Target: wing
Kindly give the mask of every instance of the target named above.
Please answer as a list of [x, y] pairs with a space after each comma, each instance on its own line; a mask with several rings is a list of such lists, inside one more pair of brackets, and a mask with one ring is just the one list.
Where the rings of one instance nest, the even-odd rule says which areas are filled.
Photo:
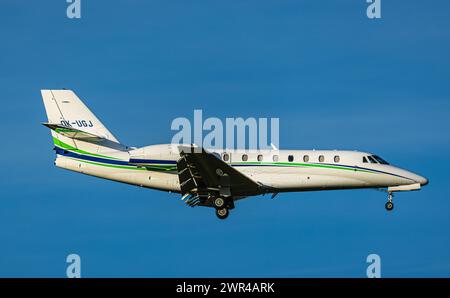
[[177, 162], [177, 168], [181, 190], [183, 195], [183, 199], [188, 198], [186, 202], [191, 206], [200, 205], [208, 205], [208, 199], [215, 196], [238, 198], [253, 195], [261, 194], [265, 192], [265, 186], [251, 179], [235, 169], [214, 155], [202, 149], [195, 148], [201, 152], [196, 152], [193, 147], [185, 146], [179, 146], [181, 158]]

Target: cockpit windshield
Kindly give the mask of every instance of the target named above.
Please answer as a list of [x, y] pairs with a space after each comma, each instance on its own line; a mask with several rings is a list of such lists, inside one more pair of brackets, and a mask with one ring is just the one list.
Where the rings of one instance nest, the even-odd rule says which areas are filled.
[[371, 163], [376, 163], [374, 164], [379, 163], [375, 160], [376, 159], [372, 157], [374, 156], [367, 156], [367, 157]]
[[380, 163], [380, 164], [389, 165], [389, 163], [380, 157], [376, 155], [372, 155], [372, 157]]
[[376, 155], [369, 155], [367, 156], [363, 156], [363, 163], [371, 163], [378, 164], [389, 165], [389, 163], [380, 157]]

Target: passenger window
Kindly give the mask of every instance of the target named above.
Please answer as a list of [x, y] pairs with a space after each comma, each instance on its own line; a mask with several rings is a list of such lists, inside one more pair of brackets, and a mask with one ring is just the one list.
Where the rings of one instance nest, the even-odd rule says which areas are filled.
[[277, 155], [273, 155], [273, 160], [274, 162], [278, 162], [279, 158], [279, 156]]
[[257, 160], [261, 162], [262, 160], [263, 162], [263, 155], [258, 155], [257, 158]]
[[289, 155], [288, 157], [288, 161], [291, 162], [293, 162], [294, 158], [294, 156], [293, 155]]
[[375, 163], [376, 165], [377, 161], [371, 156], [367, 156], [367, 157], [371, 163]]
[[223, 161], [229, 161], [229, 154], [228, 153], [224, 153], [222, 157], [223, 159]]
[[335, 157], [334, 155], [334, 161], [335, 163], [339, 163], [340, 161], [340, 157], [336, 155]]
[[243, 154], [242, 157], [242, 161], [247, 161], [248, 159], [248, 155], [247, 154]]
[[367, 159], [364, 155], [363, 159], [363, 163], [368, 163]]
[[303, 157], [303, 161], [306, 162], [310, 161], [309, 160], [309, 156], [308, 155], [304, 155]]
[[325, 156], [321, 155], [319, 157], [319, 162], [324, 162], [324, 157]]

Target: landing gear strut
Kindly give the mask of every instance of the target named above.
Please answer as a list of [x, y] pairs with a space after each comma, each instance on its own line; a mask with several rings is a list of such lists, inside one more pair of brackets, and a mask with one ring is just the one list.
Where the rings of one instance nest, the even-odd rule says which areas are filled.
[[388, 201], [385, 205], [386, 210], [389, 211], [393, 210], [394, 206], [393, 201], [393, 195], [390, 191], [388, 194]]

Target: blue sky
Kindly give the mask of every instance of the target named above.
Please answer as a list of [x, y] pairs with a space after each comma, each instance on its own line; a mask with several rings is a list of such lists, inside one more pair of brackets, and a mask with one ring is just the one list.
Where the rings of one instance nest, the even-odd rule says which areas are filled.
[[[224, 1], [82, 1], [82, 20], [70, 20], [65, 16], [66, 1], [27, 1], [3, 0], [0, 5], [0, 58], [1, 116], [0, 277], [65, 277], [65, 257], [71, 253], [80, 254], [83, 277], [365, 277], [367, 254], [376, 253], [381, 256], [383, 277], [450, 276], [450, 199], [448, 194], [450, 129], [450, 3], [446, 1], [382, 1], [382, 20], [369, 20], [366, 16], [366, 1], [255, 1], [242, 0]], [[39, 89], [72, 88], [122, 142], [134, 146], [170, 142], [173, 133], [169, 126], [175, 117], [192, 117], [194, 108], [202, 108], [205, 117], [280, 117], [280, 144], [283, 149], [351, 149], [375, 152], [391, 162], [428, 177], [431, 183], [421, 191], [397, 194], [394, 213], [384, 211], [385, 193], [369, 190], [297, 193], [279, 195], [275, 200], [259, 196], [239, 202], [227, 221], [218, 221], [210, 208], [188, 208], [176, 195], [124, 185], [64, 171], [53, 166], [54, 153], [48, 129], [40, 125], [46, 118]]]

